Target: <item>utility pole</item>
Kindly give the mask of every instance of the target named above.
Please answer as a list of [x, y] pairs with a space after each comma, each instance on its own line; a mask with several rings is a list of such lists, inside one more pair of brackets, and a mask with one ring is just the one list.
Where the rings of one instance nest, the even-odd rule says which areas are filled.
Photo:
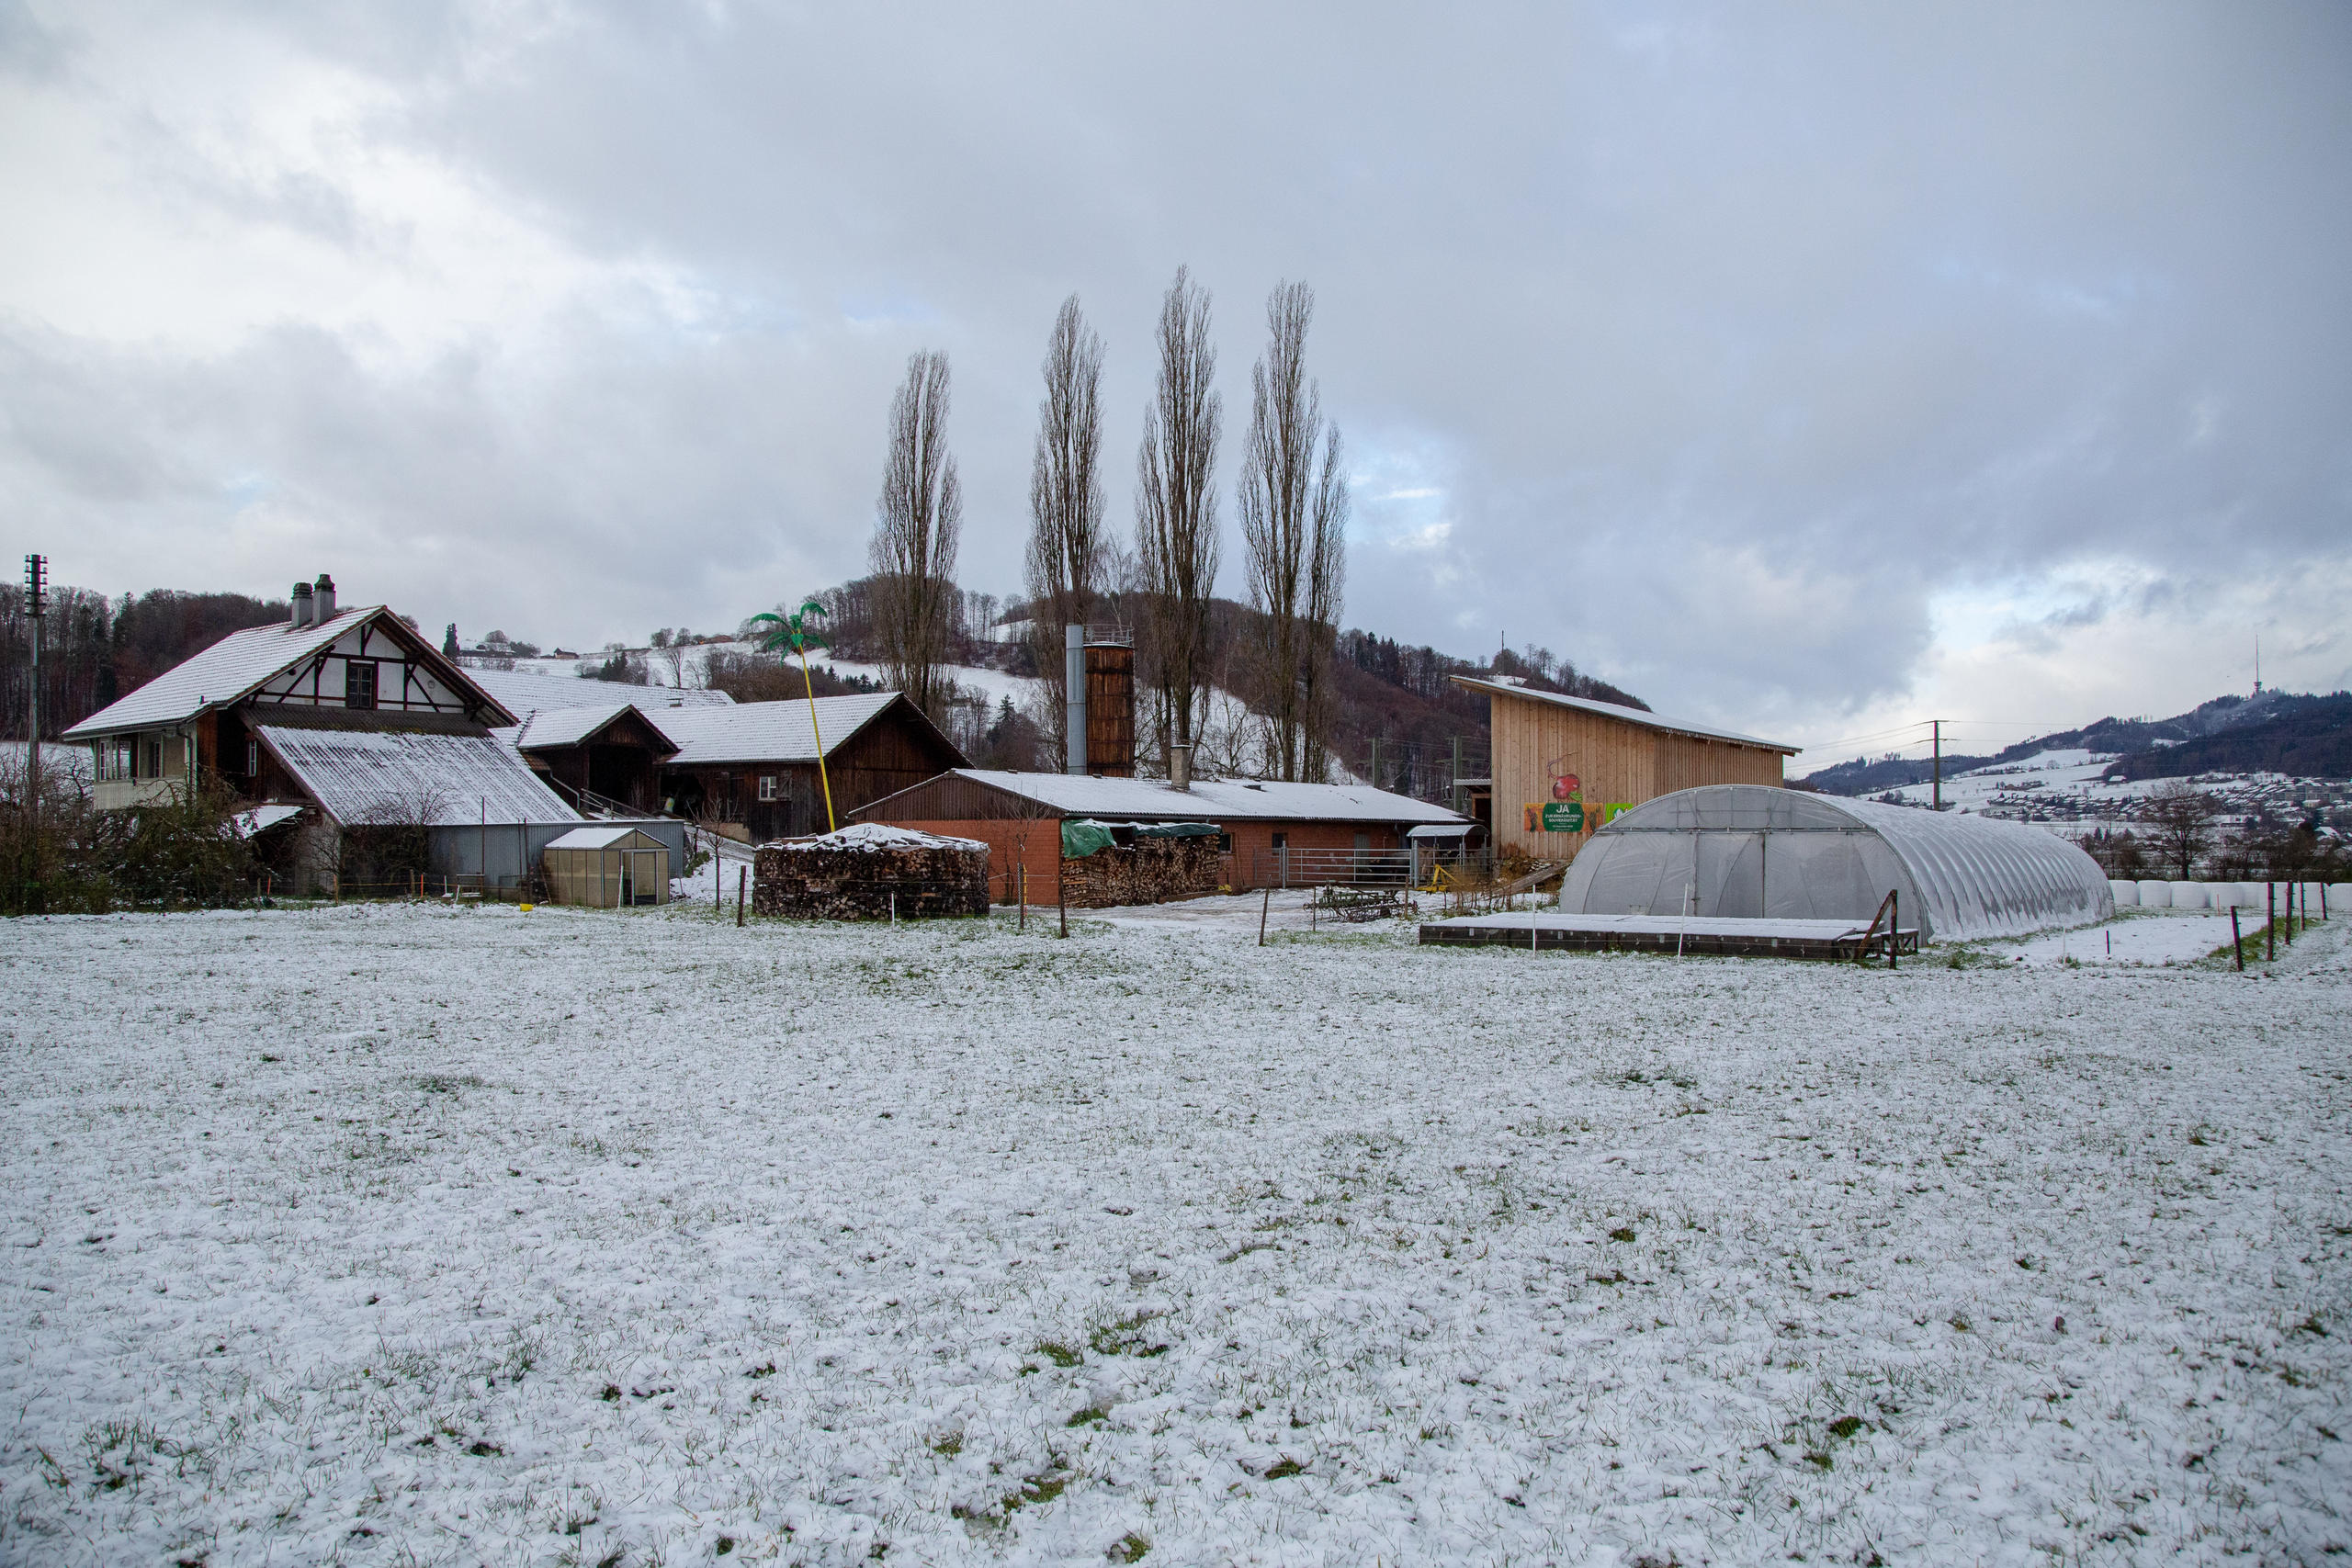
[[1933, 773], [1932, 796], [1933, 809], [1939, 813], [1942, 808], [1940, 787], [1940, 720], [1933, 720]]
[[40, 826], [40, 667], [46, 605], [46, 557], [30, 553], [26, 557], [25, 607], [28, 621], [29, 663], [27, 779], [28, 821], [31, 860], [28, 907], [38, 913], [46, 907], [41, 891], [41, 842]]

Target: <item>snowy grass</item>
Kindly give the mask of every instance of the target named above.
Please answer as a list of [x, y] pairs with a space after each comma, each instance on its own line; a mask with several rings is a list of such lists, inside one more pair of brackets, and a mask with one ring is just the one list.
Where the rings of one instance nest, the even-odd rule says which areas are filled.
[[12, 1562], [1502, 1562], [2315, 1561], [2347, 1545], [2352, 922], [2312, 932], [2266, 977], [2174, 967], [1856, 966], [1417, 949], [1403, 933], [1255, 942], [1239, 904], [1226, 923], [989, 921], [894, 929], [731, 925], [701, 905], [621, 913], [381, 908], [10, 923], [0, 934], [7, 1091], [0, 1212], [0, 1559]]

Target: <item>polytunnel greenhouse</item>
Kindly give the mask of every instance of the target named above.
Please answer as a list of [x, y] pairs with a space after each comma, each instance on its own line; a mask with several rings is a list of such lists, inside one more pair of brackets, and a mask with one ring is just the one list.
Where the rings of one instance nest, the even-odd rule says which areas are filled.
[[2098, 863], [2067, 840], [2029, 825], [1759, 785], [1730, 784], [1689, 789], [1651, 799], [1600, 828], [1568, 868], [1558, 900], [1564, 913], [1868, 920], [1890, 890], [1897, 893], [1901, 922], [1928, 941], [2002, 936], [2105, 920], [2113, 915], [2114, 897]]

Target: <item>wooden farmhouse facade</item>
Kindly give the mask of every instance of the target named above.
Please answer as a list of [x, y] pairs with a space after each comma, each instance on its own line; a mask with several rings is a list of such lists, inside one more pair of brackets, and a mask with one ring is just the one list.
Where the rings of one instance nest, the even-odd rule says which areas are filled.
[[1498, 847], [1541, 859], [1569, 862], [1604, 822], [1657, 795], [1705, 784], [1782, 784], [1783, 759], [1800, 748], [1665, 717], [1641, 709], [1464, 677], [1453, 677], [1458, 685], [1490, 696], [1492, 833]]

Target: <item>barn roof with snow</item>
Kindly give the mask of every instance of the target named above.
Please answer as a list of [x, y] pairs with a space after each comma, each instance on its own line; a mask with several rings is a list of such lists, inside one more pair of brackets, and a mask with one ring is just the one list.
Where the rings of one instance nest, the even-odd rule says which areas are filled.
[[1187, 791], [1159, 780], [959, 768], [864, 808], [854, 815], [899, 819], [958, 820], [976, 814], [953, 805], [929, 810], [919, 798], [927, 794], [964, 794], [976, 790], [1016, 809], [1024, 802], [1045, 816], [1146, 821], [1186, 820], [1294, 822], [1298, 821], [1355, 822], [1382, 825], [1461, 822], [1464, 818], [1443, 807], [1364, 785], [1196, 778]]
[[664, 710], [646, 716], [679, 748], [664, 765], [686, 767], [740, 762], [812, 762], [818, 759], [820, 731], [827, 756], [841, 748], [895, 704], [905, 704], [910, 713], [921, 718], [920, 711], [898, 693], [884, 693], [817, 698], [814, 727], [807, 700], [786, 699], [718, 708]]
[[730, 706], [734, 700], [725, 692], [708, 689], [631, 685], [602, 680], [552, 675], [528, 671], [503, 671], [469, 668], [468, 674], [514, 716], [582, 707], [607, 706], [627, 700], [645, 711]]

